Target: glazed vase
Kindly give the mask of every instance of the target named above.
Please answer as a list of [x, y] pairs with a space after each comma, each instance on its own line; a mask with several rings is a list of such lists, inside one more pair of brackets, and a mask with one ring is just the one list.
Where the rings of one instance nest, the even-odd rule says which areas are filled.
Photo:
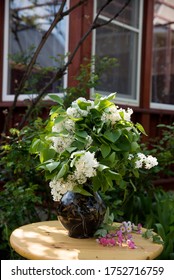
[[57, 208], [58, 219], [61, 223], [68, 231], [68, 236], [76, 238], [87, 238], [92, 237], [103, 221], [106, 210], [106, 208], [103, 201], [98, 193], [96, 193], [92, 196], [86, 196], [81, 194], [68, 191], [61, 199]]

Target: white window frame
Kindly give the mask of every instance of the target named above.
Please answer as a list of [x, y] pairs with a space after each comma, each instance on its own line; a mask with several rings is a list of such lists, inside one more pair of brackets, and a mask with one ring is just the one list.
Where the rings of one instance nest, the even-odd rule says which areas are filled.
[[[7, 87], [8, 81], [8, 60], [9, 40], [9, 0], [6, 0], [5, 3], [5, 7], [4, 34], [3, 63], [3, 73], [2, 92], [2, 100], [3, 102], [8, 101], [13, 101], [15, 96], [14, 94], [9, 94], [8, 91], [8, 85]], [[65, 54], [68, 53], [69, 39], [69, 16], [66, 16], [66, 20], [65, 41]], [[18, 98], [18, 101], [23, 101], [26, 99], [32, 99], [36, 97], [38, 95], [36, 94], [20, 94]], [[66, 89], [67, 85], [68, 78], [67, 76], [67, 72], [63, 77], [63, 85]], [[66, 9], [70, 8], [69, 7], [69, 1], [71, 0], [68, 0], [66, 5]], [[47, 97], [43, 98], [46, 99], [50, 99]], [[62, 95], [61, 93], [58, 94]]]
[[[113, 20], [112, 23], [113, 24], [117, 26], [122, 27], [135, 32], [137, 33], [139, 37], [138, 44], [137, 64], [137, 70], [136, 77], [137, 75], [136, 88], [136, 94], [135, 92], [136, 99], [132, 99], [127, 96], [128, 95], [121, 94], [117, 95], [117, 103], [120, 104], [126, 105], [139, 106], [140, 100], [140, 89], [141, 69], [141, 62], [142, 42], [143, 22], [143, 14], [144, 0], [139, 0], [140, 2], [139, 15], [139, 28], [136, 28], [120, 22], [116, 20]], [[92, 42], [92, 55], [95, 56], [96, 33], [96, 30], [93, 31]], [[93, 17], [95, 18], [97, 9], [97, 0], [94, 0], [94, 13]], [[93, 88], [90, 93], [92, 97], [96, 92]], [[109, 18], [107, 18], [103, 16], [98, 17], [105, 20]], [[102, 94], [106, 94], [106, 92], [102, 91], [104, 92], [96, 91]]]
[[150, 108], [152, 109], [167, 110], [172, 110], [173, 112], [174, 108], [174, 103], [173, 105], [167, 104], [158, 103], [154, 102], [150, 102]]

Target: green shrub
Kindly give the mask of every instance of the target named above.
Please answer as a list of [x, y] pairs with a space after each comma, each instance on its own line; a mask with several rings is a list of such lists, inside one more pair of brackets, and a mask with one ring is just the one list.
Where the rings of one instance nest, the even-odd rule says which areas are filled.
[[157, 188], [147, 192], [144, 189], [144, 192], [136, 192], [128, 202], [122, 207], [122, 211], [124, 212], [123, 219], [133, 221], [135, 224], [141, 222], [145, 228], [150, 229], [154, 229], [155, 232], [161, 236], [164, 242], [164, 249], [162, 253], [159, 257], [159, 259], [174, 259], [174, 192], [165, 192], [164, 190]]
[[[159, 124], [157, 127], [161, 130], [161, 136], [154, 139], [150, 139], [148, 143], [145, 144], [147, 145], [143, 145], [147, 153], [150, 151], [151, 154], [156, 156], [158, 160], [158, 164], [159, 163], [157, 167], [155, 167], [155, 173], [152, 174], [156, 176], [156, 178], [164, 178], [173, 177], [174, 175], [174, 123], [170, 124], [172, 125]], [[154, 170], [151, 171], [154, 172]]]
[[142, 223], [144, 227], [155, 230], [164, 240], [164, 249], [162, 253], [159, 257], [161, 259], [174, 259], [174, 192], [170, 191], [166, 192], [163, 185], [155, 188], [154, 183], [156, 179], [167, 178], [174, 175], [174, 170], [173, 166], [174, 160], [174, 124], [168, 125], [161, 124], [157, 126], [162, 129], [161, 133], [161, 137], [151, 140], [145, 144], [141, 144], [145, 154], [150, 154], [157, 157], [158, 165], [150, 170], [145, 170], [141, 172], [139, 178], [133, 178], [134, 192], [129, 188], [127, 194], [123, 199], [123, 194], [117, 191], [110, 193], [105, 199], [105, 200], [110, 208], [110, 211], [114, 213], [115, 220], [118, 221], [129, 220], [135, 223], [135, 224]]
[[9, 239], [11, 232], [16, 228], [27, 223], [49, 219], [52, 214], [52, 209], [53, 207], [52, 200], [49, 189], [41, 173], [37, 170], [38, 160], [29, 153], [29, 149], [32, 139], [41, 131], [43, 124], [40, 118], [35, 121], [35, 122], [25, 127], [20, 131], [16, 129], [11, 129], [9, 136], [4, 137], [4, 144], [3, 142], [1, 148], [0, 169], [1, 167], [0, 181], [4, 184], [0, 193], [0, 237], [0, 245], [1, 255], [4, 259], [15, 258], [16, 256], [10, 246]]

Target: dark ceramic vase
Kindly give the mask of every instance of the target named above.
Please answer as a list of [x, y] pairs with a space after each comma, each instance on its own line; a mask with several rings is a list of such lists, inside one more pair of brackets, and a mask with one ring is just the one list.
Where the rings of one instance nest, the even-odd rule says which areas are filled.
[[101, 224], [103, 220], [105, 214], [106, 208], [101, 198], [97, 192], [92, 196], [87, 196], [69, 191], [65, 194], [64, 194], [57, 208], [58, 218], [63, 226], [67, 229], [70, 237], [79, 238], [88, 238], [93, 236], [95, 232]]

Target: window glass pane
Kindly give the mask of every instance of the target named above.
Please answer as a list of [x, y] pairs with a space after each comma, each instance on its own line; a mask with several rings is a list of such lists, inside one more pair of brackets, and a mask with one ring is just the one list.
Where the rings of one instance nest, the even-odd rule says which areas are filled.
[[174, 26], [173, 22], [174, 16], [174, 2], [166, 1], [160, 4], [159, 1], [155, 1], [154, 18], [153, 41], [153, 54], [152, 77], [152, 103], [174, 105]]
[[[117, 19], [97, 29], [95, 35], [96, 33], [95, 55], [101, 58], [106, 56], [110, 58], [117, 58], [117, 65], [113, 68], [104, 72], [100, 78], [100, 82], [95, 90], [101, 93], [106, 94], [117, 91], [117, 97], [125, 101], [129, 99], [134, 105], [138, 104], [138, 99], [140, 75], [141, 44], [142, 13], [143, 1], [132, 0], [126, 8]], [[106, 23], [109, 18], [110, 18], [123, 7], [126, 1], [115, 0], [101, 12], [103, 14], [99, 16], [100, 20], [100, 24]], [[101, 8], [102, 4], [106, 2], [97, 0], [97, 11]]]
[[[123, 12], [115, 19], [118, 20], [120, 22], [136, 27], [138, 27], [139, 23], [139, 0], [130, 1], [129, 5], [123, 10]], [[120, 11], [120, 9], [124, 6], [127, 1], [128, 0], [114, 0], [116, 1], [111, 1], [111, 3], [102, 11], [102, 15], [107, 17], [110, 18], [112, 17]], [[106, 4], [106, 0], [98, 0], [97, 3], [97, 12], [102, 7], [105, 2]]]
[[[97, 40], [96, 51], [96, 55], [100, 57], [106, 56], [111, 57], [115, 57], [117, 60], [117, 66], [108, 70], [104, 72], [101, 78], [100, 84], [97, 86], [96, 90], [109, 92], [113, 92], [117, 91], [120, 95], [128, 96], [134, 98], [135, 98], [136, 75], [137, 69], [137, 43], [138, 37], [136, 33], [121, 27], [111, 24], [110, 24], [96, 30], [96, 34]], [[132, 45], [134, 46], [131, 49], [130, 46]]]
[[[20, 81], [23, 75], [27, 65], [32, 55], [36, 49], [45, 33], [49, 28], [54, 18], [60, 7], [61, 1], [33, 0], [9, 0], [9, 29], [8, 52], [9, 57], [8, 64], [9, 62], [8, 73], [8, 94], [15, 94], [15, 88], [18, 87]], [[65, 55], [65, 21], [63, 20], [54, 28], [51, 34], [48, 38], [38, 57], [35, 65], [32, 71], [32, 74], [29, 79], [23, 92], [24, 94], [37, 93], [53, 76], [57, 68], [60, 64], [60, 55]], [[55, 92], [59, 91], [58, 87], [63, 81], [59, 81], [50, 86], [49, 91]]]

